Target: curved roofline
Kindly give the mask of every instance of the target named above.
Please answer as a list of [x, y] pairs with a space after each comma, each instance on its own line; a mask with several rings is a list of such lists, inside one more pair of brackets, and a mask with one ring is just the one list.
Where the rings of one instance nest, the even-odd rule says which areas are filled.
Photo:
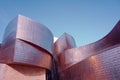
[[81, 61], [82, 61], [87, 58], [94, 55], [99, 54], [104, 51], [110, 49], [111, 49], [112, 45], [114, 47], [116, 45], [120, 44], [120, 21], [118, 21], [118, 22], [112, 30], [105, 36], [101, 39], [95, 42], [82, 46], [78, 47], [79, 48], [74, 48], [68, 49], [60, 55], [60, 59], [62, 60], [66, 60], [61, 63], [61, 66], [62, 70], [61, 68], [60, 72], [74, 65], [75, 64], [76, 64]]
[[[108, 44], [110, 45], [105, 47], [108, 47], [114, 45], [120, 42], [119, 38], [120, 40], [120, 34], [119, 36], [120, 32], [120, 19], [115, 26], [114, 28], [113, 26], [113, 28], [107, 35], [100, 39], [96, 41], [86, 45], [81, 46], [77, 47], [79, 48], [92, 45], [95, 44], [97, 44], [99, 47], [99, 43], [101, 45], [103, 43], [102, 47], [103, 46], [108, 45]], [[95, 47], [97, 47], [96, 45]]]

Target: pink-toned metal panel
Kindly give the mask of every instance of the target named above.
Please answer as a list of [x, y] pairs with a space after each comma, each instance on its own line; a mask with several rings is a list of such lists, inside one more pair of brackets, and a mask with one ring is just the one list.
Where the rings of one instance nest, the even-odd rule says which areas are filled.
[[52, 56], [47, 52], [43, 49], [37, 46], [31, 44], [24, 41], [18, 40], [16, 40], [15, 49], [14, 53], [14, 57], [13, 62], [17, 64], [19, 64], [32, 65], [45, 68], [50, 70], [51, 68], [51, 58]]
[[46, 50], [50, 53], [52, 53], [51, 49], [52, 51], [53, 41], [53, 36], [50, 30], [41, 24], [36, 22], [33, 20], [29, 18], [19, 15], [18, 17], [17, 32], [16, 38], [24, 40], [32, 43], [33, 44], [34, 44]]
[[0, 55], [0, 62], [8, 64], [21, 64], [35, 66], [42, 67], [50, 70], [51, 66], [51, 59], [52, 55], [51, 51], [53, 44], [53, 38], [52, 34], [47, 28], [40, 24], [30, 19], [20, 15], [19, 16], [12, 20], [8, 25], [5, 31], [5, 32], [2, 45], [2, 49]]
[[0, 64], [0, 80], [47, 80], [46, 77], [46, 70], [42, 68], [34, 67], [30, 66], [18, 65], [12, 65]]
[[90, 56], [90, 57], [83, 60], [77, 63], [70, 67], [59, 73], [60, 77], [60, 80], [120, 80], [120, 44], [113, 46], [110, 48], [99, 54], [93, 55], [95, 56]]
[[17, 18], [16, 18], [12, 20], [8, 25], [5, 30], [5, 31], [2, 44], [1, 48], [0, 61], [0, 62], [5, 63], [11, 63], [13, 59], [14, 53], [15, 42], [16, 36], [16, 32], [17, 22]]
[[64, 33], [54, 44], [54, 50], [53, 51], [54, 55], [58, 56], [59, 55], [65, 51], [65, 50], [70, 49], [76, 47], [75, 41], [74, 40], [72, 36], [66, 33]]
[[[58, 68], [59, 70], [60, 64], [60, 57], [59, 59], [60, 54], [61, 54], [68, 49], [70, 49], [76, 47], [75, 41], [74, 40], [72, 36], [66, 33], [65, 33], [54, 43], [53, 54], [55, 61], [53, 64], [55, 64], [51, 67], [54, 67], [52, 69], [56, 72], [54, 72], [56, 76], [57, 74], [55, 73], [57, 73], [56, 69]], [[57, 76], [56, 79], [58, 79]], [[63, 59], [62, 61], [64, 61]]]
[[61, 68], [60, 66], [60, 71], [64, 70], [69, 67], [70, 67], [75, 64], [93, 55], [100, 54], [100, 53], [105, 51], [105, 50], [110, 48], [111, 47], [120, 43], [120, 34], [119, 36], [120, 32], [120, 21], [119, 21], [111, 32], [106, 36], [102, 39], [94, 43], [83, 46], [76, 48], [68, 49], [61, 54], [60, 54], [59, 58], [60, 64]]

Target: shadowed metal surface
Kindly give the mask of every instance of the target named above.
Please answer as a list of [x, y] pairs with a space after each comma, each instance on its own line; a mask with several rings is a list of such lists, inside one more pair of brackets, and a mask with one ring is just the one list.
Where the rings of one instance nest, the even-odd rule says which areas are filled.
[[13, 19], [8, 25], [6, 29], [3, 37], [2, 48], [2, 53], [0, 55], [0, 62], [5, 63], [11, 63], [13, 61], [14, 53], [15, 43], [16, 37], [17, 23], [17, 17]]
[[26, 17], [19, 15], [13, 20], [9, 23], [5, 31], [3, 42], [2, 49], [2, 53], [0, 55], [0, 62], [10, 64], [20, 64], [36, 66], [42, 67], [50, 70], [51, 66], [51, 60], [52, 54], [51, 52], [53, 44], [53, 36], [52, 34], [47, 28], [40, 24]]
[[54, 51], [53, 49], [54, 56], [58, 56], [66, 50], [69, 49], [76, 47], [75, 41], [72, 36], [66, 33], [64, 33], [54, 44]]
[[[53, 50], [53, 53], [54, 53], [54, 58], [57, 64], [58, 63], [57, 65], [59, 65], [60, 61], [59, 61], [59, 55], [62, 54], [64, 51], [66, 51], [67, 49], [70, 49], [76, 47], [75, 41], [71, 35], [69, 35], [70, 34], [65, 33], [54, 43], [54, 48], [53, 48], [54, 50]], [[58, 66], [59, 67], [59, 66]]]
[[106, 80], [120, 80], [120, 68], [120, 58], [119, 60], [120, 54], [119, 56], [120, 52], [120, 21], [119, 21], [110, 33], [102, 39], [94, 43], [83, 46], [76, 48], [69, 49], [63, 52], [59, 57], [60, 61], [60, 65], [59, 70], [60, 80], [68, 80], [66, 79], [73, 80]]
[[66, 33], [65, 33], [58, 39], [57, 40], [54, 44], [53, 52], [53, 56], [54, 56], [52, 67], [52, 73], [54, 77], [53, 80], [59, 80], [58, 71], [59, 68], [60, 70], [59, 66], [60, 68], [60, 62], [59, 55], [63, 53], [65, 50], [70, 49], [76, 47], [75, 41], [72, 36]]
[[1, 53], [1, 43], [0, 45], [0, 55]]

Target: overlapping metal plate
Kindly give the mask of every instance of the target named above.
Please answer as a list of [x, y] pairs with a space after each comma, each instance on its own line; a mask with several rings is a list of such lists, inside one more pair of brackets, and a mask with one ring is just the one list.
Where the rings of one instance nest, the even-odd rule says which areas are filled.
[[53, 36], [50, 30], [43, 25], [39, 23], [38, 23], [35, 21], [20, 15], [19, 15], [18, 19], [17, 30], [16, 38], [19, 39], [29, 42], [38, 46], [46, 50], [50, 53], [51, 53], [53, 42]]
[[53, 36], [49, 29], [44, 26], [44, 25], [40, 24], [35, 21], [23, 16], [19, 15], [9, 23], [5, 31], [5, 32], [2, 44], [0, 44], [0, 80], [28, 80], [26, 79], [33, 80], [48, 80], [52, 78], [54, 80], [120, 80], [120, 51], [120, 21], [119, 21], [110, 33], [103, 38], [102, 39], [90, 44], [84, 46], [76, 47], [73, 37], [66, 33], [65, 33], [53, 44]]
[[0, 55], [0, 62], [10, 64], [20, 64], [36, 66], [45, 68], [50, 70], [51, 66], [52, 52], [53, 40], [53, 36], [51, 32], [44, 26], [43, 25], [36, 22], [35, 21], [23, 16], [19, 15], [16, 18], [9, 23], [5, 31], [4, 37], [2, 45], [2, 53], [4, 53]]
[[69, 49], [76, 47], [75, 41], [72, 36], [66, 33], [64, 33], [54, 44], [54, 51], [53, 49], [54, 56], [58, 56], [66, 50]]
[[119, 75], [120, 77], [120, 63], [119, 65], [120, 61], [120, 42], [120, 21], [119, 21], [111, 32], [106, 36], [100, 40], [94, 43], [83, 46], [76, 48], [68, 49], [61, 54], [59, 56], [60, 65], [58, 71], [60, 76], [60, 80], [93, 80], [118, 80], [120, 79]]

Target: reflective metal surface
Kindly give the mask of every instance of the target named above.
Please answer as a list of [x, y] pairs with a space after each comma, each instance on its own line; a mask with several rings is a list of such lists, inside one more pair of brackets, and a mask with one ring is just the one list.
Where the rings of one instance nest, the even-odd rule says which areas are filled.
[[2, 53], [0, 55], [0, 62], [10, 64], [21, 64], [35, 66], [42, 67], [50, 70], [51, 68], [52, 51], [53, 41], [53, 36], [51, 32], [44, 26], [26, 17], [20, 15], [17, 17], [9, 23], [5, 31], [2, 47]]
[[76, 63], [85, 59], [93, 55], [100, 54], [102, 52], [103, 52], [108, 48], [115, 45], [120, 44], [120, 34], [119, 36], [120, 32], [120, 21], [119, 21], [111, 32], [106, 36], [102, 39], [98, 41], [91, 44], [90, 44], [76, 48], [69, 49], [65, 51], [64, 52], [64, 53], [60, 55], [60, 59], [61, 65], [63, 69], [71, 66], [74, 64], [76, 64]]
[[58, 69], [61, 69], [59, 68], [60, 66], [60, 59], [59, 58], [60, 54], [61, 54], [68, 49], [70, 49], [76, 47], [75, 41], [72, 36], [66, 33], [65, 33], [58, 39], [57, 40], [54, 44], [53, 52], [53, 56], [54, 56], [52, 63], [52, 68], [53, 80], [59, 80]]
[[51, 53], [52, 48], [53, 44], [53, 36], [50, 30], [43, 25], [34, 21], [35, 20], [32, 20], [29, 18], [19, 15], [18, 18], [17, 31], [16, 38], [19, 39], [29, 42], [38, 46], [46, 50]]
[[54, 44], [54, 51], [53, 49], [54, 56], [58, 56], [66, 50], [69, 49], [76, 47], [75, 41], [72, 36], [66, 33], [64, 33]]
[[46, 77], [46, 73], [45, 69], [40, 68], [31, 66], [18, 65], [14, 65], [0, 64], [0, 80], [47, 80]]
[[14, 50], [16, 37], [16, 33], [17, 29], [16, 30], [17, 26], [17, 17], [11, 21], [8, 25], [5, 31], [3, 38], [2, 47], [2, 51], [1, 49], [2, 53], [0, 55], [0, 62], [5, 63], [11, 63], [13, 60], [14, 54]]
[[79, 62], [59, 73], [60, 77], [60, 80], [120, 80], [120, 44], [118, 45], [112, 46], [111, 49], [109, 49], [99, 54], [92, 56], [89, 57]]
[[[120, 34], [120, 21], [119, 21], [111, 32], [106, 36], [102, 39], [94, 43], [83, 46], [76, 48], [68, 49], [61, 54], [60, 55], [59, 57], [60, 63], [59, 69], [58, 69], [60, 77], [60, 80], [68, 80], [66, 79], [73, 80], [106, 80], [119, 80], [120, 78], [119, 76], [118, 78], [120, 71], [120, 64], [119, 66], [120, 61], [119, 56], [120, 58]], [[101, 68], [98, 68], [99, 67]]]
[[110, 33], [100, 40], [90, 44], [83, 46], [77, 47], [76, 49], [76, 45], [74, 40], [72, 36], [66, 33], [65, 33], [53, 44], [53, 36], [49, 29], [42, 25], [29, 18], [19, 15], [9, 23], [5, 31], [5, 32], [2, 44], [0, 44], [0, 80], [52, 80], [120, 80], [120, 21], [119, 21]]
[[19, 63], [20, 64], [21, 63], [25, 65], [32, 65], [42, 67], [50, 70], [51, 68], [51, 58], [52, 60], [51, 55], [47, 54], [49, 53], [47, 52], [41, 48], [37, 46], [30, 44], [24, 41], [18, 40], [16, 40], [15, 51], [14, 52], [14, 56], [13, 63], [11, 64], [15, 64]]

